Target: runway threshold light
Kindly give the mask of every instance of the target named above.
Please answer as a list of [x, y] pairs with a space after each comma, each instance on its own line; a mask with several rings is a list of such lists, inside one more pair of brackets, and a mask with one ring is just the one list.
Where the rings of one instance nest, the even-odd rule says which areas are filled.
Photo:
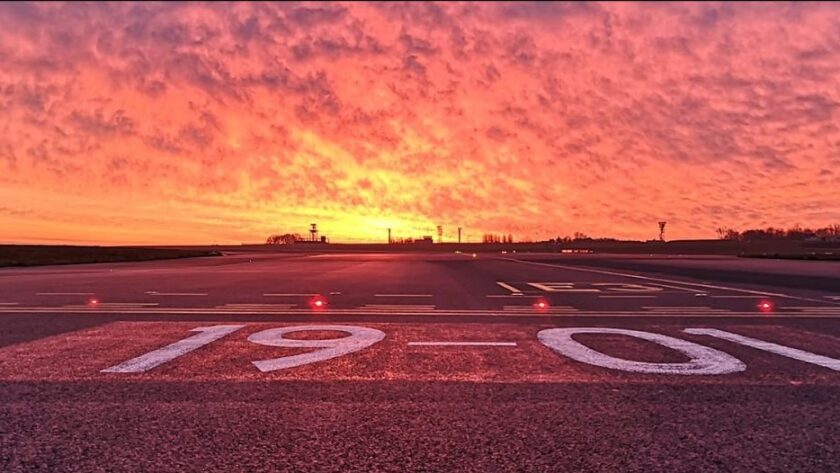
[[764, 313], [769, 313], [773, 311], [774, 309], [774, 305], [772, 301], [767, 300], [763, 300], [759, 302], [757, 306], [760, 311]]
[[540, 299], [533, 304], [533, 307], [538, 310], [545, 310], [549, 308], [549, 304], [546, 300]]
[[326, 308], [327, 304], [327, 299], [320, 295], [317, 295], [310, 300], [310, 307], [314, 310], [322, 310]]

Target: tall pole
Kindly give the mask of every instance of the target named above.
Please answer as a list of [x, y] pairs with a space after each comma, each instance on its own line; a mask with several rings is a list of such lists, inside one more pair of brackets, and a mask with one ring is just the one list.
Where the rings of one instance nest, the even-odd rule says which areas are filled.
[[458, 227], [458, 242], [460, 245], [461, 241], [461, 238], [462, 228], [460, 227]]
[[390, 228], [388, 228], [388, 243], [391, 244], [393, 240], [392, 239], [392, 229]]

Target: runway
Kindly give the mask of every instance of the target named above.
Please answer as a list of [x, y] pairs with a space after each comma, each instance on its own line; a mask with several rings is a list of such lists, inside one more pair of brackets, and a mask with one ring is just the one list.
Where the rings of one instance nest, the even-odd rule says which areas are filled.
[[217, 258], [0, 270], [0, 471], [205, 471], [213, 469], [272, 471], [835, 471], [840, 455], [840, 264], [824, 262], [760, 262], [719, 257], [691, 257], [488, 253], [470, 254], [334, 254], [238, 253]]

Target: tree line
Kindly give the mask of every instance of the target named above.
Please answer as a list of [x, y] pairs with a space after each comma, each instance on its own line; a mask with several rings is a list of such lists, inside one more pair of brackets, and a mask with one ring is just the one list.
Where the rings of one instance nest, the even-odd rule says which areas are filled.
[[721, 227], [716, 230], [718, 234], [719, 239], [724, 240], [750, 241], [757, 240], [802, 240], [815, 238], [822, 239], [835, 239], [840, 238], [840, 224], [835, 224], [825, 227], [813, 229], [806, 228], [796, 225], [787, 229], [773, 227], [769, 227], [765, 229], [750, 229], [743, 231], [738, 231], [734, 229]]

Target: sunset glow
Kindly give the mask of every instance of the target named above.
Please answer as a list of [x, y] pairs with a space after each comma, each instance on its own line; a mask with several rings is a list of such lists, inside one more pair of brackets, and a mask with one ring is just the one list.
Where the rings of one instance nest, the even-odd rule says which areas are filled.
[[147, 244], [260, 242], [270, 233], [305, 232], [313, 221], [333, 241], [386, 241], [388, 227], [397, 238], [432, 234], [442, 224], [445, 240], [453, 241], [462, 226], [466, 240], [479, 241], [486, 231], [534, 240], [579, 233], [646, 240], [658, 236], [657, 221], [668, 221], [668, 238], [714, 238], [717, 227], [822, 226], [840, 221], [840, 4], [531, 4], [527, 3], [181, 4], [26, 4], [2, 3], [0, 15], [0, 242]]

